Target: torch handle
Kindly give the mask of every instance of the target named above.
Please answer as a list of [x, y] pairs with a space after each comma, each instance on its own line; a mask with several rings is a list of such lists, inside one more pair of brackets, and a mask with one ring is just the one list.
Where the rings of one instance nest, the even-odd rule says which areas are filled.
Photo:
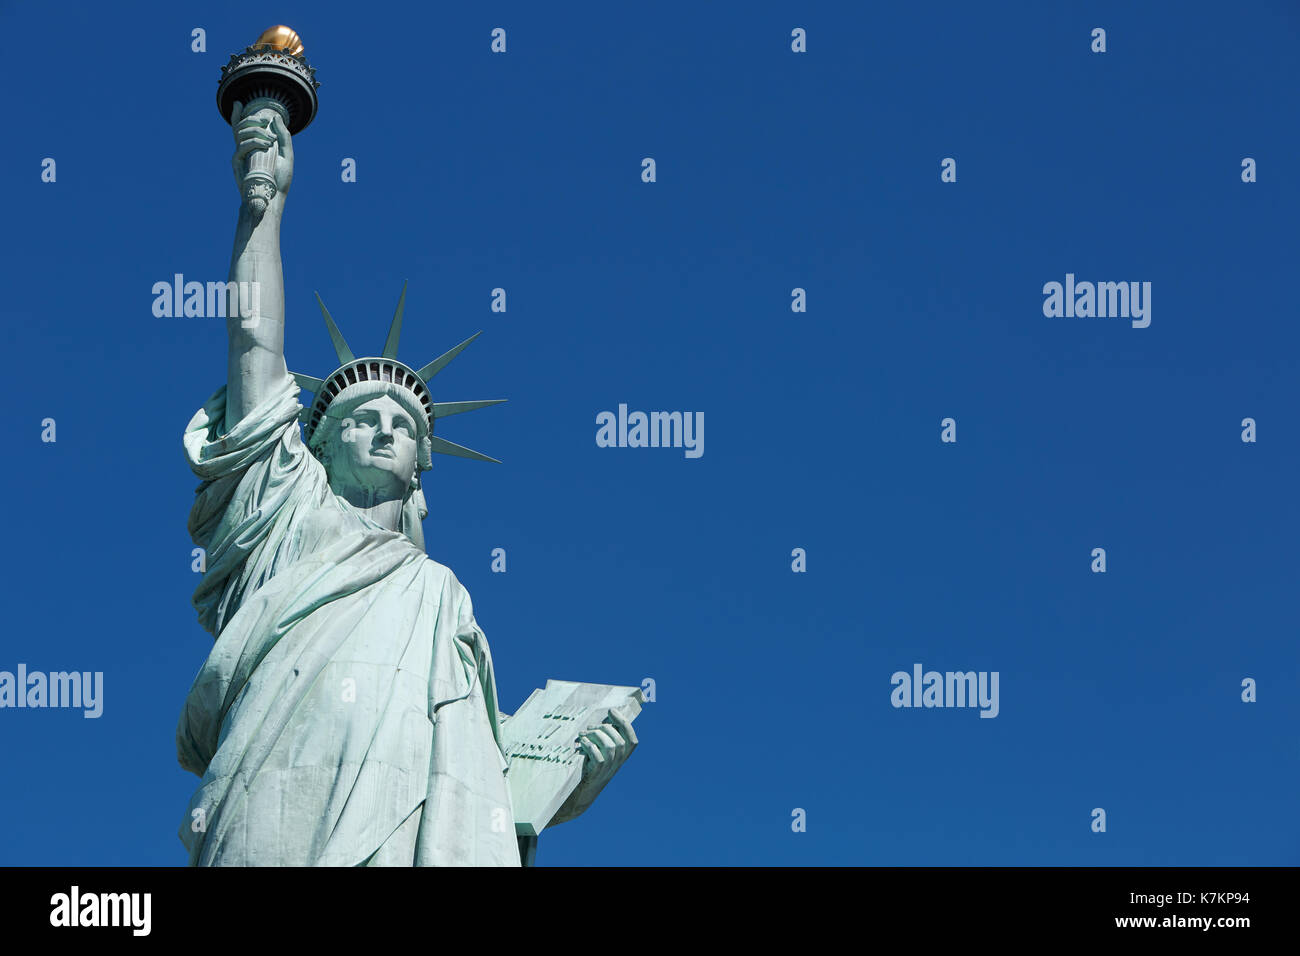
[[[277, 192], [275, 173], [278, 146], [265, 149], [251, 151], [246, 158], [246, 171], [243, 178], [245, 200], [256, 218], [260, 219]], [[284, 105], [277, 100], [267, 97], [258, 97], [245, 106], [242, 119], [252, 116], [268, 119], [274, 114], [278, 114], [283, 122], [287, 124], [288, 112]]]

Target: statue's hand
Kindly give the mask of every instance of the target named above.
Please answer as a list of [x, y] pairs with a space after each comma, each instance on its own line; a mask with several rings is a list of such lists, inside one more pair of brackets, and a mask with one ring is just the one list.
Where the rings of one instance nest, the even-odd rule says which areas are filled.
[[273, 149], [276, 193], [273, 203], [282, 204], [292, 182], [294, 157], [292, 139], [279, 113], [273, 108], [258, 109], [248, 113], [244, 104], [236, 100], [233, 107], [231, 122], [237, 147], [231, 161], [237, 186], [242, 197], [244, 193], [244, 178], [248, 168], [248, 156], [255, 151]]
[[573, 819], [588, 809], [601, 791], [639, 744], [630, 720], [611, 709], [600, 726], [579, 735], [578, 744], [585, 755], [582, 780], [576, 789], [559, 809], [548, 825], [553, 825]]

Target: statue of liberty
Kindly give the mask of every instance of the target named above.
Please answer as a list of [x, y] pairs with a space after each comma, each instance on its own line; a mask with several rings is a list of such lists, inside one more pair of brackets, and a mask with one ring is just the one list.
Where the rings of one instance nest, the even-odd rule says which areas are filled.
[[[278, 236], [295, 163], [287, 109], [273, 98], [251, 98], [233, 108], [235, 177], [242, 196], [227, 289], [255, 288], [254, 305], [228, 309], [228, 380], [191, 419], [183, 438], [189, 464], [201, 480], [189, 519], [190, 536], [207, 553], [206, 571], [192, 602], [215, 642], [184, 703], [177, 731], [178, 761], [202, 779], [179, 828], [192, 865], [520, 865], [508, 768], [491, 654], [467, 592], [451, 570], [427, 557], [421, 526], [427, 510], [420, 479], [435, 453], [496, 461], [434, 434], [436, 420], [498, 403], [494, 401], [434, 403], [427, 383], [474, 339], [470, 338], [418, 370], [396, 359], [406, 294], [404, 288], [380, 357], [356, 358], [322, 302], [320, 306], [341, 366], [325, 380], [288, 372], [283, 352], [284, 296]], [[603, 724], [581, 735], [582, 782], [551, 820], [551, 826], [582, 813], [637, 744], [629, 721], [613, 710]], [[249, 159], [256, 154], [267, 173], [264, 188], [248, 188]], [[309, 410], [298, 404], [300, 387], [315, 394]]]

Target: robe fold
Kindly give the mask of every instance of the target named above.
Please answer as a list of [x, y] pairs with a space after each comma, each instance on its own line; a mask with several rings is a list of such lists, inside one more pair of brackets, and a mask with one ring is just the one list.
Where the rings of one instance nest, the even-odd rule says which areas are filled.
[[469, 594], [448, 568], [433, 561], [405, 535], [381, 527], [332, 492], [323, 467], [300, 440], [298, 387], [288, 374], [274, 394], [227, 431], [224, 386], [195, 414], [184, 432], [185, 455], [201, 481], [189, 519], [191, 537], [206, 553], [206, 571], [193, 599], [201, 624], [217, 638], [184, 703], [177, 730], [178, 761], [202, 779], [178, 831], [193, 865], [520, 865], [488, 642], [475, 620]]

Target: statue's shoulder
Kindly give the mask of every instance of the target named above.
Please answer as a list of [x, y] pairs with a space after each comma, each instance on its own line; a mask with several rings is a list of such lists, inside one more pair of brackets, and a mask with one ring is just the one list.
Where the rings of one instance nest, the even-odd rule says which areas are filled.
[[454, 592], [463, 592], [464, 589], [451, 568], [439, 562], [426, 554], [422, 563], [422, 570], [430, 580], [435, 580], [442, 589]]
[[427, 573], [439, 588], [444, 600], [450, 603], [452, 607], [458, 608], [464, 605], [472, 608], [469, 592], [451, 569], [426, 555], [425, 565]]

